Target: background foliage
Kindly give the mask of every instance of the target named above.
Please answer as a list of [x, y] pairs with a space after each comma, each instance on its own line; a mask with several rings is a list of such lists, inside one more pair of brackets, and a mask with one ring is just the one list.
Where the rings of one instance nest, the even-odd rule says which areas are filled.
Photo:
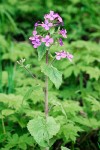
[[[37, 60], [37, 51], [33, 49], [28, 39], [32, 33], [34, 23], [38, 20], [43, 21], [43, 15], [51, 10], [53, 10], [61, 15], [64, 21], [65, 29], [66, 27], [68, 33], [68, 37], [64, 44], [63, 49], [70, 51], [74, 56], [73, 64], [67, 61], [68, 60], [63, 60], [54, 62], [54, 66], [57, 66], [59, 70], [63, 72], [63, 82], [59, 90], [56, 90], [51, 81], [49, 84], [49, 104], [50, 110], [49, 114], [53, 116], [60, 125], [61, 127], [59, 133], [52, 140], [51, 146], [52, 144], [51, 150], [60, 150], [61, 145], [69, 147], [72, 150], [96, 150], [100, 149], [100, 77], [100, 46], [99, 42], [100, 30], [100, 17], [99, 12], [100, 8], [100, 4], [98, 0], [52, 0], [46, 1], [48, 0], [22, 0], [24, 1], [16, 0], [0, 0], [0, 150], [29, 150], [33, 149], [38, 150], [43, 148], [37, 145], [29, 133], [26, 127], [29, 120], [33, 118], [37, 118], [39, 116], [44, 116], [44, 94], [42, 89], [44, 86], [44, 77], [40, 71], [40, 64]], [[16, 64], [16, 61], [21, 58], [25, 58], [27, 64], [31, 64], [31, 70], [34, 74], [38, 75], [38, 81], [42, 86], [42, 88], [35, 86], [37, 81], [33, 80], [25, 71]], [[61, 48], [54, 46], [52, 49], [52, 55], [54, 55], [55, 50], [57, 51], [61, 49]]]

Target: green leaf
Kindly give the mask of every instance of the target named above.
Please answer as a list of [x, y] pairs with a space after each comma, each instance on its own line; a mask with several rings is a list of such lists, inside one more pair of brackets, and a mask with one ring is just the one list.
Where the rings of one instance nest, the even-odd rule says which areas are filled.
[[49, 139], [50, 139], [55, 135], [57, 134], [60, 128], [60, 125], [56, 123], [54, 118], [52, 117], [48, 117], [47, 120], [46, 127], [47, 125], [47, 130], [49, 135]]
[[65, 147], [61, 146], [61, 150], [71, 150]]
[[20, 144], [19, 143], [18, 147], [23, 150], [26, 150], [27, 148], [26, 142], [25, 144], [24, 142]]
[[49, 117], [48, 116], [47, 121], [42, 117], [37, 117], [39, 118], [36, 118], [32, 120], [30, 120], [27, 126], [30, 133], [34, 138], [34, 139], [40, 146], [44, 147], [48, 147], [49, 145], [49, 139], [50, 139], [55, 135], [57, 134], [60, 128], [59, 124], [56, 123], [53, 117]]
[[46, 131], [44, 118], [39, 117], [39, 118], [34, 119], [29, 121], [28, 125], [27, 126], [30, 133], [34, 138], [37, 143], [41, 146], [43, 147], [47, 147], [49, 145], [48, 142], [49, 139], [47, 131]]
[[14, 114], [14, 110], [9, 109], [5, 109], [3, 110], [2, 111], [2, 115], [4, 116], [8, 116], [12, 114]]
[[42, 72], [49, 77], [51, 81], [55, 84], [56, 88], [59, 88], [60, 84], [61, 86], [62, 80], [62, 73], [61, 72], [56, 69], [58, 68], [56, 68], [51, 65], [43, 65], [41, 69]]
[[37, 48], [38, 54], [38, 60], [40, 61], [46, 52], [46, 48], [45, 43], [43, 43]]

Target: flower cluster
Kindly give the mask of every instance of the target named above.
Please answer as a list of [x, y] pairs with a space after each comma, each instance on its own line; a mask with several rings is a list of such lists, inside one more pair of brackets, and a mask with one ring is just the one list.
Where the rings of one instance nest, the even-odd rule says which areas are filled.
[[73, 55], [68, 52], [62, 51], [58, 52], [54, 52], [56, 53], [56, 59], [59, 60], [62, 58], [66, 58], [70, 60], [68, 61], [72, 61]]
[[[40, 23], [40, 21], [36, 22], [34, 26], [33, 36], [29, 38], [34, 48], [38, 48], [41, 44], [43, 42], [44, 42], [46, 47], [49, 47], [55, 43], [58, 42], [59, 45], [62, 46], [64, 45], [62, 39], [63, 38], [67, 38], [67, 31], [65, 29], [61, 28], [62, 25], [63, 25], [63, 21], [59, 14], [54, 12], [55, 11], [50, 11], [50, 13], [49, 14], [45, 14], [44, 17], [44, 22]], [[62, 58], [67, 58], [71, 61], [73, 57], [72, 55], [67, 52], [63, 51], [59, 52], [56, 52], [56, 59], [59, 60]], [[38, 26], [42, 27], [45, 31], [46, 32], [42, 35], [40, 35], [36, 32], [38, 31]], [[50, 34], [50, 31], [52, 27], [53, 29], [56, 27], [61, 27], [57, 29], [59, 30], [55, 30], [57, 31], [54, 30], [54, 33], [55, 34]], [[53, 38], [54, 35], [55, 35], [57, 34], [57, 36], [56, 36], [57, 38]]]

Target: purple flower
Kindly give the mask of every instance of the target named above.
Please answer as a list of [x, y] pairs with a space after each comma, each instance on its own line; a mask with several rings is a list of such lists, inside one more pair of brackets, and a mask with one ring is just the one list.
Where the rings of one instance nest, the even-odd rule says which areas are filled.
[[50, 11], [50, 13], [45, 15], [44, 18], [46, 19], [50, 19], [51, 21], [55, 19], [56, 17], [57, 19], [57, 14], [54, 13], [54, 11]]
[[65, 38], [67, 38], [66, 32], [67, 33], [66, 29], [61, 29], [63, 30], [60, 30], [59, 34], [60, 34]]
[[47, 20], [45, 20], [45, 22], [40, 25], [44, 28], [46, 29], [44, 30], [49, 30], [51, 26], [52, 27], [54, 25]]
[[33, 32], [33, 36], [28, 39], [30, 39], [32, 43], [34, 48], [36, 48], [41, 45], [41, 40], [40, 42], [41, 36], [39, 35], [37, 35], [37, 31], [35, 29]]
[[59, 52], [55, 52], [56, 54], [56, 59], [59, 60], [61, 59], [61, 53]]
[[62, 58], [68, 58], [70, 62], [71, 60], [72, 62], [73, 55], [68, 52], [62, 51], [60, 52], [55, 52], [56, 54], [56, 59], [59, 60]]
[[53, 43], [53, 38], [50, 38], [49, 34], [48, 36], [47, 34], [45, 38], [42, 38], [42, 42], [45, 42], [45, 44], [47, 47], [51, 46], [49, 45]]
[[62, 58], [66, 58], [67, 55], [65, 51], [61, 51], [61, 56]]
[[45, 15], [44, 18], [47, 19], [51, 20], [52, 21], [56, 19], [61, 23], [63, 22], [61, 17], [60, 17], [58, 13], [54, 13], [54, 11], [50, 11], [50, 13]]
[[34, 27], [35, 31], [36, 29], [39, 25], [38, 23], [41, 21], [37, 21], [34, 25], [35, 29]]
[[56, 59], [59, 60], [62, 58], [66, 58], [67, 55], [65, 51], [60, 51], [62, 52], [55, 52], [56, 54]]
[[32, 41], [33, 47], [36, 48], [41, 45], [41, 43], [40, 39], [36, 38], [36, 39]]
[[63, 43], [63, 42], [61, 38], [59, 38], [59, 43], [62, 47]]
[[58, 15], [60, 14], [56, 14], [56, 18], [61, 24], [63, 22], [62, 18]]

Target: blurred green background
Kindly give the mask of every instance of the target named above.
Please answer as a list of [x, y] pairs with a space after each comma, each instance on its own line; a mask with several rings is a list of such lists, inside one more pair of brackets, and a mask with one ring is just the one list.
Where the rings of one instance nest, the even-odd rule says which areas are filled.
[[[34, 23], [39, 20], [43, 22], [43, 16], [51, 10], [52, 10], [60, 14], [64, 21], [64, 27], [67, 31], [68, 37], [64, 42], [63, 49], [67, 50], [74, 55], [73, 64], [65, 60], [58, 61], [54, 63], [54, 66], [57, 66], [59, 70], [63, 72], [63, 82], [59, 90], [56, 90], [54, 86], [50, 81], [49, 86], [49, 102], [50, 107], [54, 106], [53, 107], [50, 112], [50, 115], [54, 116], [57, 122], [60, 122], [61, 128], [59, 133], [52, 141], [51, 150], [60, 150], [61, 145], [67, 146], [72, 150], [96, 150], [100, 149], [100, 131], [99, 133], [100, 125], [100, 43], [99, 45], [100, 37], [100, 4], [99, 0], [0, 0], [0, 149], [3, 150], [42, 150], [35, 142], [28, 132], [26, 127], [29, 120], [35, 117], [44, 115], [44, 95], [42, 89], [44, 86], [44, 77], [40, 71], [40, 65], [41, 63], [37, 61], [37, 52], [32, 46], [29, 41], [29, 38], [32, 34], [34, 27]], [[42, 87], [36, 90], [34, 87], [36, 85], [36, 81], [31, 78], [25, 71], [16, 64], [17, 59], [18, 60], [25, 57], [27, 64], [32, 64], [30, 69], [34, 74], [38, 75], [38, 81]], [[61, 50], [61, 47], [54, 46], [51, 53]], [[64, 118], [64, 111], [67, 115], [67, 119]]]

